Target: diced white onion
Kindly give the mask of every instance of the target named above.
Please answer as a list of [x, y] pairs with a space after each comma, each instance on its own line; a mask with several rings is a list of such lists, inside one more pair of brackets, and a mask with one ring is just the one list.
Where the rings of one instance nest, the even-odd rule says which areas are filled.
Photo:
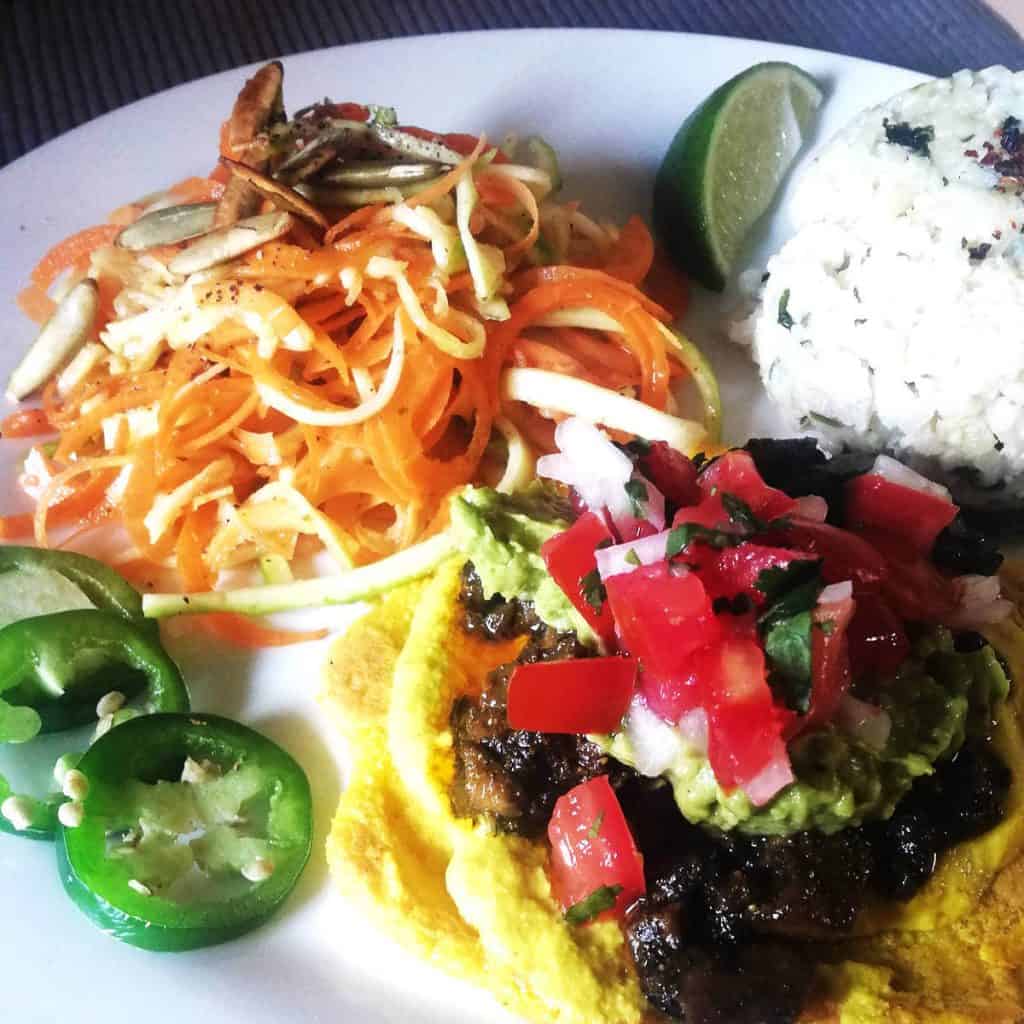
[[841, 603], [852, 598], [852, 581], [845, 581], [827, 586], [821, 591], [818, 600], [818, 604], [836, 604]]
[[666, 546], [670, 531], [665, 531], [617, 545], [597, 550], [596, 555], [598, 571], [602, 581], [612, 576], [631, 572], [640, 565], [649, 565], [658, 563], [666, 558]]
[[741, 787], [746, 795], [755, 806], [762, 806], [770, 801], [777, 793], [795, 780], [790, 762], [787, 754], [783, 753], [778, 757], [774, 759], [754, 778], [750, 780]]
[[624, 452], [614, 446], [598, 428], [586, 420], [572, 417], [559, 424], [555, 432], [555, 440], [561, 454], [544, 456], [536, 462], [538, 475], [559, 481], [575, 488], [588, 508], [600, 511], [618, 494], [625, 496], [624, 486], [630, 479], [633, 469], [632, 462]]
[[657, 777], [670, 768], [684, 751], [684, 741], [678, 730], [651, 711], [640, 694], [634, 697], [624, 723], [624, 728], [632, 750], [635, 770], [648, 777]]
[[961, 588], [961, 596], [958, 610], [950, 619], [947, 624], [957, 628], [978, 628], [1001, 621], [1011, 614], [1014, 606], [1011, 602], [1002, 597], [998, 576], [965, 575], [957, 578], [954, 582]]
[[930, 480], [898, 461], [886, 455], [878, 455], [873, 465], [871, 472], [883, 477], [893, 483], [898, 484], [951, 502], [951, 496], [949, 490], [943, 486]]
[[684, 714], [679, 720], [677, 727], [680, 735], [689, 748], [699, 753], [706, 754], [708, 747], [708, 721], [706, 711], [702, 708], [696, 708]]
[[884, 709], [865, 702], [846, 694], [842, 699], [837, 714], [837, 724], [852, 737], [875, 751], [881, 751], [888, 741], [892, 725], [891, 717]]
[[824, 498], [817, 495], [808, 495], [796, 499], [796, 504], [792, 511], [792, 514], [817, 522], [823, 522], [827, 519], [828, 505]]

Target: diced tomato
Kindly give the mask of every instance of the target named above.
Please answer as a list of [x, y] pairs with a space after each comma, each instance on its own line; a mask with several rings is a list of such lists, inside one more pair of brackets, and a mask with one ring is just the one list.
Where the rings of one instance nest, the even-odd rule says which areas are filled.
[[370, 116], [370, 112], [368, 108], [362, 104], [351, 102], [343, 102], [339, 103], [334, 103], [329, 105], [332, 116], [342, 119], [356, 121], [367, 121]]
[[600, 915], [622, 917], [629, 906], [646, 891], [643, 862], [617, 798], [606, 776], [599, 776], [575, 787], [558, 800], [548, 826], [548, 836], [551, 846], [551, 879], [555, 896], [566, 911], [605, 887], [620, 887], [613, 911]]
[[865, 595], [857, 599], [855, 612], [847, 633], [852, 674], [857, 677], [865, 674], [886, 677], [894, 673], [910, 654], [910, 646], [902, 620], [882, 598], [876, 595]]
[[747, 595], [758, 605], [764, 604], [765, 594], [756, 587], [761, 573], [768, 569], [785, 567], [796, 561], [812, 561], [816, 557], [811, 554], [749, 542], [745, 542], [737, 546], [719, 551], [705, 548], [714, 552], [714, 558], [704, 560], [704, 564], [696, 570], [711, 598], [726, 597], [731, 598], [741, 594]]
[[906, 541], [920, 554], [927, 555], [931, 550], [939, 533], [953, 521], [959, 508], [947, 499], [893, 482], [878, 474], [872, 473], [854, 477], [845, 484], [845, 515], [850, 528], [864, 527], [893, 535]]
[[702, 495], [697, 483], [698, 471], [693, 461], [663, 441], [652, 442], [650, 449], [639, 461], [641, 471], [661, 492], [672, 506], [676, 507], [700, 503]]
[[768, 683], [764, 651], [756, 636], [752, 617], [723, 616], [723, 638], [721, 644], [699, 656], [702, 665], [699, 670], [710, 690], [708, 756], [717, 781], [727, 790], [748, 785], [774, 763], [788, 762], [783, 732], [792, 713], [776, 706]]
[[615, 539], [602, 517], [592, 512], [585, 512], [566, 530], [542, 544], [541, 554], [552, 577], [597, 635], [612, 649], [615, 645], [615, 630], [611, 609], [606, 599], [597, 609], [584, 595], [584, 579], [596, 571], [596, 550], [598, 546], [614, 544]]
[[886, 561], [878, 550], [861, 536], [828, 524], [791, 516], [785, 528], [772, 535], [772, 539], [784, 545], [810, 553], [822, 559], [822, 576], [826, 583], [853, 582], [855, 592], [877, 591], [888, 574]]
[[825, 724], [835, 716], [842, 698], [849, 688], [851, 678], [846, 631], [854, 613], [855, 603], [851, 597], [844, 600], [818, 605], [813, 612], [811, 638], [812, 689], [810, 706], [807, 714], [795, 719], [787, 733], [790, 737]]
[[687, 523], [693, 523], [710, 528], [728, 531], [735, 528], [731, 522], [723, 504], [720, 493], [704, 498], [698, 504], [685, 506], [677, 510], [673, 518], [673, 526], [677, 526]]
[[687, 667], [669, 675], [661, 675], [650, 669], [646, 669], [641, 673], [640, 688], [650, 710], [667, 722], [676, 723], [686, 713], [704, 705], [707, 697], [707, 688], [701, 674], [703, 666], [699, 658], [693, 658]]
[[698, 484], [703, 493], [707, 495], [729, 493], [746, 503], [755, 515], [765, 520], [770, 520], [784, 514], [793, 508], [795, 501], [779, 489], [768, 486], [764, 481], [749, 453], [739, 450], [731, 450], [713, 462], [699, 475]]
[[541, 662], [517, 665], [509, 682], [507, 712], [511, 728], [540, 732], [576, 734], [612, 732], [618, 728], [627, 710], [635, 688], [638, 668], [635, 659], [627, 657], [600, 657]]
[[937, 623], [946, 622], [958, 609], [961, 594], [958, 586], [953, 580], [943, 576], [931, 562], [909, 546], [905, 540], [879, 531], [862, 529], [858, 532], [881, 554], [888, 566], [881, 592], [893, 611], [903, 620]]
[[721, 630], [713, 612], [710, 599], [699, 578], [689, 571], [677, 576], [666, 561], [638, 568], [633, 572], [611, 576], [605, 583], [618, 634], [624, 648], [660, 676], [668, 677], [683, 670], [689, 657], [693, 652], [716, 642]]

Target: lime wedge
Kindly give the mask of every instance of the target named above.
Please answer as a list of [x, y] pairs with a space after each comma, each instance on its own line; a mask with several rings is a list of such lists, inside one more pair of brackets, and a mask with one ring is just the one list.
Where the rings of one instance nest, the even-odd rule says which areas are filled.
[[810, 131], [824, 94], [814, 78], [792, 64], [774, 62], [755, 65], [719, 87], [684, 123], [675, 136], [659, 169], [654, 190], [654, 223], [661, 241], [675, 261], [695, 279], [711, 289], [721, 290], [741, 254], [751, 228], [770, 206], [779, 186]]

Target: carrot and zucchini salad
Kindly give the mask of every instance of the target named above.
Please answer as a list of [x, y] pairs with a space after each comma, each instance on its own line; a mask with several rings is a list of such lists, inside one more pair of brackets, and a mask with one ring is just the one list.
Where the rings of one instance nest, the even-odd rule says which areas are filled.
[[[260, 567], [269, 583], [288, 581], [295, 556], [324, 548], [342, 571], [374, 562], [444, 530], [448, 494], [471, 481], [513, 490], [532, 477], [535, 456], [554, 451], [554, 426], [568, 414], [692, 451], [717, 441], [719, 402], [715, 379], [699, 352], [669, 325], [686, 308], [686, 283], [660, 261], [646, 224], [636, 215], [621, 226], [596, 221], [557, 194], [561, 185], [555, 151], [539, 138], [493, 145], [484, 136], [444, 135], [399, 125], [393, 109], [323, 102], [284, 118], [280, 69], [272, 63], [247, 82], [222, 130], [217, 169], [115, 210], [108, 223], [76, 233], [42, 257], [19, 301], [24, 312], [45, 324], [7, 389], [18, 400], [41, 392], [41, 410], [23, 410], [7, 421], [5, 435], [56, 431], [56, 440], [32, 449], [21, 482], [36, 503], [35, 514], [0, 519], [0, 535], [48, 544], [54, 529], [120, 523], [132, 540], [121, 567], [140, 580], [155, 568], [176, 570], [186, 590], [213, 590], [227, 570]], [[698, 419], [682, 418], [675, 396], [684, 377], [693, 385]]]

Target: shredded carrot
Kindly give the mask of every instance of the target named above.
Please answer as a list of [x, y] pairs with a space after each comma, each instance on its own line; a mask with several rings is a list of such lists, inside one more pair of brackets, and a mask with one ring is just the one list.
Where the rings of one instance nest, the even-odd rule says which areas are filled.
[[83, 257], [87, 257], [99, 247], [112, 243], [122, 228], [113, 224], [103, 224], [85, 229], [65, 239], [50, 249], [37, 264], [31, 274], [31, 282], [38, 288], [45, 292], [63, 271], [67, 270]]
[[[6, 437], [58, 431], [52, 478], [33, 514], [0, 517], [0, 539], [34, 536], [41, 545], [58, 526], [85, 531], [110, 518], [124, 527], [136, 551], [120, 569], [147, 584], [172, 567], [186, 590], [213, 590], [226, 570], [250, 567], [266, 553], [292, 559], [323, 545], [339, 562], [362, 565], [399, 550], [445, 528], [449, 494], [480, 477], [496, 419], [507, 418], [536, 452], [552, 450], [556, 416], [502, 397], [500, 381], [508, 365], [540, 367], [618, 391], [631, 390], [651, 406], [666, 409], [670, 380], [686, 371], [670, 354], [659, 326], [679, 310], [679, 285], [651, 296], [639, 286], [660, 272], [650, 232], [635, 216], [618, 231], [606, 230], [569, 203], [561, 204], [565, 238], [550, 235], [534, 191], [487, 148], [486, 137], [411, 131], [454, 148], [463, 159], [403, 203], [432, 211], [421, 223], [447, 231], [429, 238], [392, 218], [393, 205], [377, 202], [344, 212], [324, 210], [333, 223], [323, 236], [302, 224], [184, 288], [166, 268], [181, 245], [159, 246], [135, 257], [122, 249], [91, 262], [91, 254], [144, 212], [144, 200], [113, 211], [110, 223], [75, 234], [43, 256], [18, 301], [24, 312], [41, 322], [55, 307], [47, 291], [62, 273], [94, 267], [100, 296], [95, 338], [107, 348], [66, 394], [47, 382], [40, 410], [25, 410], [0, 425]], [[468, 244], [454, 219], [459, 181], [473, 174], [479, 198], [469, 221], [470, 231], [504, 272], [496, 299], [508, 302], [508, 319], [486, 319], [480, 297], [479, 265], [439, 266], [445, 238]], [[203, 631], [241, 648], [303, 643], [326, 634], [281, 630], [233, 614], [196, 617]], [[206, 177], [186, 178], [167, 189], [168, 198], [179, 203], [216, 201], [224, 193], [223, 167]], [[566, 256], [557, 265], [536, 265], [553, 248]], [[570, 326], [570, 310], [603, 328]], [[230, 155], [230, 130], [225, 123], [219, 148]], [[367, 118], [366, 108], [354, 107], [342, 116]], [[181, 320], [168, 327], [165, 316], [179, 308]]]
[[56, 308], [56, 302], [48, 296], [45, 289], [41, 288], [34, 284], [30, 284], [18, 293], [16, 300], [19, 309], [30, 319], [38, 324], [42, 324], [52, 316]]
[[17, 411], [7, 416], [0, 424], [0, 437], [15, 438], [22, 438], [39, 436], [54, 433], [54, 428], [43, 409], [37, 408], [31, 408]]

